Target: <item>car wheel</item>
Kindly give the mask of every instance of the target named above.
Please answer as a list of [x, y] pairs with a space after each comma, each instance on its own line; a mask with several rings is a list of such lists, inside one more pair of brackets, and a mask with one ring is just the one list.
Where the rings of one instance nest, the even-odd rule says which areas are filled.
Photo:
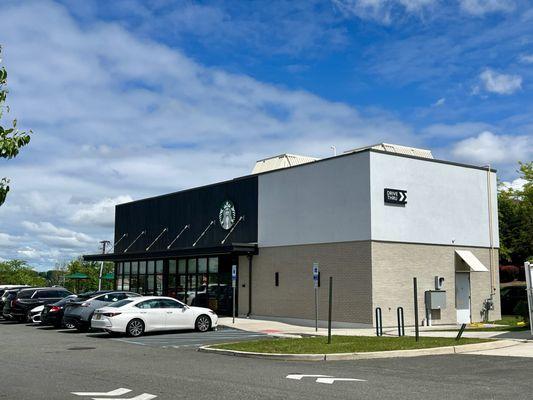
[[141, 336], [144, 332], [145, 328], [143, 321], [139, 319], [132, 319], [128, 324], [126, 330], [127, 335], [133, 337], [137, 337]]
[[211, 320], [209, 316], [205, 315], [200, 315], [197, 319], [195, 325], [195, 329], [200, 332], [207, 332], [211, 327]]
[[[67, 329], [75, 329], [76, 327], [76, 326], [73, 322], [69, 321], [68, 321], [64, 323], [64, 327]], [[61, 327], [61, 325], [58, 326]]]

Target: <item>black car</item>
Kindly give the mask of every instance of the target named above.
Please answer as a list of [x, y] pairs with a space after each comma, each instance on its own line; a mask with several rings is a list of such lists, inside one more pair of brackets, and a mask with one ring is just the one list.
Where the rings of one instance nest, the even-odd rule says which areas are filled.
[[23, 289], [18, 292], [16, 297], [11, 301], [10, 308], [10, 314], [12, 318], [20, 322], [29, 321], [29, 314], [32, 309], [38, 306], [54, 303], [72, 294], [72, 293], [63, 288], [57, 287], [47, 287], [45, 288], [41, 288]]
[[521, 285], [517, 286], [510, 286], [500, 289], [501, 307], [501, 311], [502, 315], [511, 315], [515, 314], [514, 310], [517, 304], [522, 301], [527, 302], [527, 291], [525, 285]]
[[72, 302], [77, 301], [83, 301], [88, 299], [94, 296], [96, 292], [88, 292], [77, 295], [68, 296], [59, 301], [55, 303], [49, 304], [44, 305], [44, 308], [41, 314], [41, 318], [40, 325], [51, 325], [57, 328], [65, 327], [69, 329], [75, 328], [75, 325], [71, 323], [63, 321], [64, 311], [67, 305]]
[[3, 311], [6, 301], [10, 294], [16, 294], [20, 290], [24, 288], [29, 288], [29, 286], [25, 285], [23, 286], [19, 286], [11, 287], [4, 289], [0, 289], [0, 317], [3, 317]]

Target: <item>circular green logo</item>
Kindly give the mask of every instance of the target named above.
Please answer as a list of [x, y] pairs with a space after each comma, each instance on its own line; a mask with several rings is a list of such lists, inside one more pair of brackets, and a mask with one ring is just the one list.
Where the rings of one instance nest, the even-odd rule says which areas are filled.
[[220, 224], [223, 229], [228, 230], [235, 224], [236, 213], [234, 205], [231, 201], [227, 200], [221, 205], [219, 212], [219, 220]]

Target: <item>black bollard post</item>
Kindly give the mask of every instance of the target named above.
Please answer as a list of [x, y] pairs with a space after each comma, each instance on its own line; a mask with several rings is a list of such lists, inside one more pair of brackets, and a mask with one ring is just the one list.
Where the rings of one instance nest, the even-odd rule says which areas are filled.
[[329, 279], [329, 303], [328, 322], [328, 344], [331, 344], [331, 331], [332, 311], [332, 290], [333, 280], [331, 276]]
[[418, 343], [419, 339], [419, 328], [418, 311], [418, 307], [417, 286], [417, 278], [415, 277], [413, 278], [414, 292], [414, 303], [415, 323], [415, 339]]

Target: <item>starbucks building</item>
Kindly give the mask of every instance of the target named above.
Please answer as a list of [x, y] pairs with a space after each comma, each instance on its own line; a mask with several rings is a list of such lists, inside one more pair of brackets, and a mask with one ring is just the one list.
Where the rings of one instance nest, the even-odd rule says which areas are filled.
[[[380, 144], [346, 152], [338, 156], [322, 159], [286, 154], [258, 161], [250, 175], [210, 185], [123, 204], [116, 206], [114, 246], [111, 253], [84, 256], [85, 260], [115, 262], [115, 288], [149, 294], [173, 296], [190, 305], [210, 307], [221, 315], [230, 315], [233, 309], [232, 266], [236, 266], [236, 314], [242, 316], [283, 319], [309, 324], [315, 317], [315, 281], [317, 286], [319, 320], [327, 320], [327, 293], [329, 277], [333, 277], [333, 319], [337, 326], [369, 326], [375, 324], [376, 308], [380, 308], [384, 326], [395, 326], [397, 307], [403, 307], [406, 324], [414, 323], [413, 278], [418, 280], [419, 321], [427, 325], [499, 319], [498, 232], [496, 185], [496, 172], [486, 168], [434, 159], [430, 151], [396, 145]], [[313, 266], [318, 267], [318, 276], [314, 279]]]

